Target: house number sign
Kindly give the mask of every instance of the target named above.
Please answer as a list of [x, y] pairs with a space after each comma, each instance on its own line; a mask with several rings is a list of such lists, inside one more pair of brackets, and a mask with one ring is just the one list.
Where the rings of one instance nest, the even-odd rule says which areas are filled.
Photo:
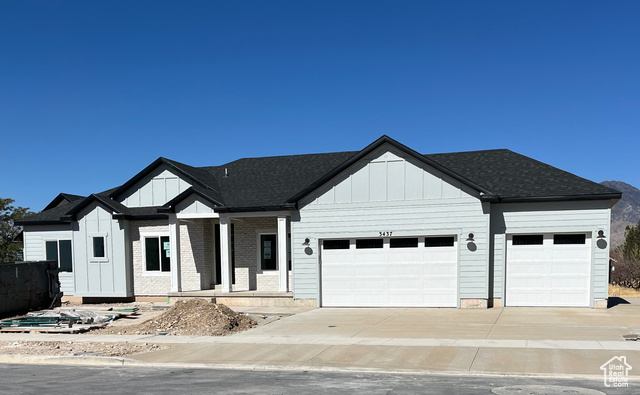
[[390, 231], [382, 231], [380, 232], [379, 233], [379, 237], [388, 237], [392, 236], [392, 232]]

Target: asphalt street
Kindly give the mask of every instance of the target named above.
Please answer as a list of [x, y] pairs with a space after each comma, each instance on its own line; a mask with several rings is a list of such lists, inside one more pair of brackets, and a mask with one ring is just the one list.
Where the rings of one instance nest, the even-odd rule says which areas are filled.
[[637, 394], [640, 382], [635, 381], [629, 382], [630, 388], [618, 389], [605, 388], [602, 381], [577, 379], [519, 377], [511, 376], [484, 376], [378, 373], [350, 371], [243, 370], [229, 369], [193, 369], [162, 367], [126, 367], [26, 365], [0, 364], [0, 394], [106, 394], [151, 394], [155, 395], [198, 394], [385, 394], [495, 394], [499, 395], [534, 394], [542, 395], [567, 394], [579, 395], [590, 394]]

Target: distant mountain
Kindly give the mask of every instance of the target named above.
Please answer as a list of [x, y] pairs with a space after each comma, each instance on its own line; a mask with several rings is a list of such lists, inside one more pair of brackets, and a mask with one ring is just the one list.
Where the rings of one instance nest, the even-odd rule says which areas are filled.
[[603, 181], [602, 185], [615, 189], [622, 192], [622, 199], [612, 208], [611, 229], [611, 247], [615, 247], [624, 243], [624, 235], [626, 227], [630, 225], [636, 225], [640, 219], [640, 190], [626, 183], [619, 181]]

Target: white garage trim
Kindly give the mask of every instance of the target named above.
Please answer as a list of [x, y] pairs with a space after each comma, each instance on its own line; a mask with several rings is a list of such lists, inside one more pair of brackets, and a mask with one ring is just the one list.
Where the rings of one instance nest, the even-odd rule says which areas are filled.
[[507, 235], [507, 248], [505, 282], [505, 306], [543, 306], [566, 307], [587, 307], [591, 305], [592, 277], [592, 249], [590, 233], [581, 232], [572, 234], [552, 233], [542, 233], [522, 235]]
[[[321, 288], [321, 305], [327, 307], [458, 307], [458, 245], [456, 236], [426, 236], [428, 244], [448, 244], [444, 246], [426, 246], [424, 236], [393, 238], [321, 240], [321, 262], [320, 266]], [[406, 247], [400, 245], [411, 245]]]

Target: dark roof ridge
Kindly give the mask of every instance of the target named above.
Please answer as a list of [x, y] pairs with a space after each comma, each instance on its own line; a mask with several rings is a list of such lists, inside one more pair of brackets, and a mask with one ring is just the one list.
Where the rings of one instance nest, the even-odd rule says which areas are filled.
[[245, 160], [271, 159], [297, 158], [301, 157], [310, 156], [317, 156], [337, 154], [347, 154], [351, 153], [356, 154], [361, 151], [337, 151], [318, 153], [295, 154], [289, 155], [260, 156], [254, 157], [248, 157], [240, 158], [224, 164], [216, 166], [210, 166], [200, 167], [203, 169], [218, 169], [237, 162]]
[[470, 154], [474, 153], [491, 152], [498, 152], [502, 151], [515, 152], [507, 148], [491, 148], [493, 149], [472, 150], [464, 151], [448, 152], [444, 152], [434, 153], [422, 154], [425, 156], [440, 155], [461, 154]]

